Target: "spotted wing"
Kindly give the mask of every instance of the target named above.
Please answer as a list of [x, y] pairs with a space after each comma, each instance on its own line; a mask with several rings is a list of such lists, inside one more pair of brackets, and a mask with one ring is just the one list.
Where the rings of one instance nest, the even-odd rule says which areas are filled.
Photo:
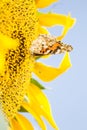
[[73, 49], [71, 45], [69, 45], [65, 44], [60, 41], [59, 41], [53, 36], [45, 34], [41, 35], [39, 35], [37, 39], [33, 41], [30, 49], [31, 53], [31, 54], [36, 55], [43, 55], [54, 54], [58, 54], [66, 52], [66, 51], [69, 52]]

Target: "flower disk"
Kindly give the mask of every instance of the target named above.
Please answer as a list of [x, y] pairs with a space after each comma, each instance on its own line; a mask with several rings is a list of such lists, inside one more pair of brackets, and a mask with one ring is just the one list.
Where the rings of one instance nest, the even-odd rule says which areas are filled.
[[[17, 44], [16, 48], [12, 48], [8, 47], [8, 42], [5, 46], [4, 44], [2, 49], [4, 56], [4, 71], [3, 75], [0, 71], [0, 101], [2, 105], [3, 109], [7, 116], [8, 117], [14, 117], [18, 109], [19, 109], [25, 94], [30, 81], [32, 69], [34, 62], [31, 55], [29, 51], [29, 47], [30, 47], [32, 41], [37, 37], [38, 31], [38, 21], [37, 12], [34, 0], [0, 0], [0, 33], [14, 40], [16, 40]], [[2, 46], [2, 45], [0, 45], [1, 48]], [[7, 50], [6, 48], [7, 46]], [[5, 51], [4, 49], [5, 47]]]

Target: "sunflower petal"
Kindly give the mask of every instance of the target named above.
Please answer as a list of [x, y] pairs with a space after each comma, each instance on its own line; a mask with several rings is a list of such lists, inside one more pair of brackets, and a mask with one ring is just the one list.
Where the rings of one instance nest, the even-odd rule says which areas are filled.
[[11, 119], [11, 126], [10, 130], [23, 130], [19, 123], [14, 119]]
[[[31, 105], [29, 103], [23, 102], [22, 106], [30, 113], [31, 113], [38, 123], [39, 125], [42, 129], [42, 130], [46, 130], [46, 127], [39, 114], [40, 110], [38, 113], [37, 110], [37, 104]], [[35, 107], [35, 105], [36, 105], [36, 106]]]
[[36, 6], [39, 8], [43, 8], [50, 5], [51, 4], [58, 1], [59, 0], [43, 0], [45, 1], [41, 0], [35, 0], [36, 2]]
[[71, 16], [70, 13], [67, 17], [66, 24], [63, 29], [61, 36], [57, 36], [59, 37], [56, 39], [61, 40], [65, 37], [65, 36], [70, 28], [74, 25], [76, 20], [75, 19], [71, 20]]
[[1, 32], [0, 34], [0, 73], [2, 73], [3, 75], [4, 70], [5, 56], [6, 50], [11, 49], [15, 49], [17, 46], [17, 42], [11, 38], [8, 38], [10, 37], [3, 35]]
[[69, 58], [69, 53], [66, 52], [62, 61], [59, 67], [57, 68], [52, 67], [50, 66], [46, 66], [46, 65], [39, 62], [36, 62], [34, 67], [33, 72], [42, 80], [46, 82], [50, 81], [54, 79], [58, 76], [65, 72], [67, 69], [71, 67], [70, 56]]
[[57, 25], [66, 26], [68, 21], [69, 28], [70, 27], [72, 27], [75, 22], [75, 19], [70, 17], [70, 13], [68, 16], [60, 14], [49, 13], [47, 14], [41, 13], [39, 16], [39, 21], [40, 25], [49, 27]]
[[0, 74], [3, 74], [4, 72], [4, 68], [5, 56], [4, 51], [0, 50]]
[[59, 14], [47, 13], [49, 14], [43, 14], [39, 15], [39, 24], [43, 26], [51, 27], [57, 25], [64, 26], [64, 28], [62, 32], [62, 35], [58, 37], [58, 40], [61, 40], [66, 34], [70, 28], [74, 25], [76, 20], [70, 16], [70, 13], [68, 16]]
[[7, 37], [9, 36], [3, 35], [1, 32], [0, 34], [0, 49], [5, 49], [3, 50], [11, 49], [15, 49], [17, 46], [17, 41], [12, 39], [13, 38]]
[[49, 34], [48, 30], [46, 28], [39, 25], [39, 26], [38, 30], [39, 34]]
[[30, 122], [22, 115], [18, 113], [16, 114], [16, 118], [18, 122], [21, 126], [23, 130], [34, 130], [34, 129]]
[[[28, 96], [30, 100], [33, 104], [33, 105], [37, 106], [36, 109], [37, 107], [37, 111], [40, 115], [41, 116], [42, 116], [49, 122], [51, 126], [57, 130], [58, 130], [58, 129], [57, 125], [56, 125], [54, 120], [52, 116], [51, 108], [48, 100], [44, 93], [35, 85], [34, 84], [30, 84], [29, 91], [28, 92]], [[35, 100], [35, 102], [33, 101]], [[33, 99], [34, 97], [34, 100]]]

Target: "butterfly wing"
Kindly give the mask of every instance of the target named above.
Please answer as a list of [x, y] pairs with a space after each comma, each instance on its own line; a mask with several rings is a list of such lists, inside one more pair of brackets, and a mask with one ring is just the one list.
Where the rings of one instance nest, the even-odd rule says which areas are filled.
[[37, 39], [33, 41], [30, 49], [31, 53], [32, 54], [37, 56], [42, 55], [54, 54], [58, 54], [66, 52], [66, 51], [69, 52], [73, 49], [71, 45], [69, 45], [65, 44], [60, 41], [59, 41], [53, 36], [45, 34], [41, 34], [43, 35], [39, 35]]

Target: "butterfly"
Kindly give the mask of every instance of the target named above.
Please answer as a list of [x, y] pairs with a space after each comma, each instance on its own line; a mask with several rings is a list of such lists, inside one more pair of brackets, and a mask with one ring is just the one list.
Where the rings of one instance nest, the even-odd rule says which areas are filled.
[[32, 43], [30, 50], [31, 54], [32, 54], [36, 56], [46, 55], [53, 54], [58, 54], [63, 53], [67, 51], [68, 52], [70, 52], [73, 48], [71, 45], [65, 44], [62, 42], [57, 40], [57, 38], [53, 36], [46, 34], [40, 34], [37, 39], [35, 39]]

